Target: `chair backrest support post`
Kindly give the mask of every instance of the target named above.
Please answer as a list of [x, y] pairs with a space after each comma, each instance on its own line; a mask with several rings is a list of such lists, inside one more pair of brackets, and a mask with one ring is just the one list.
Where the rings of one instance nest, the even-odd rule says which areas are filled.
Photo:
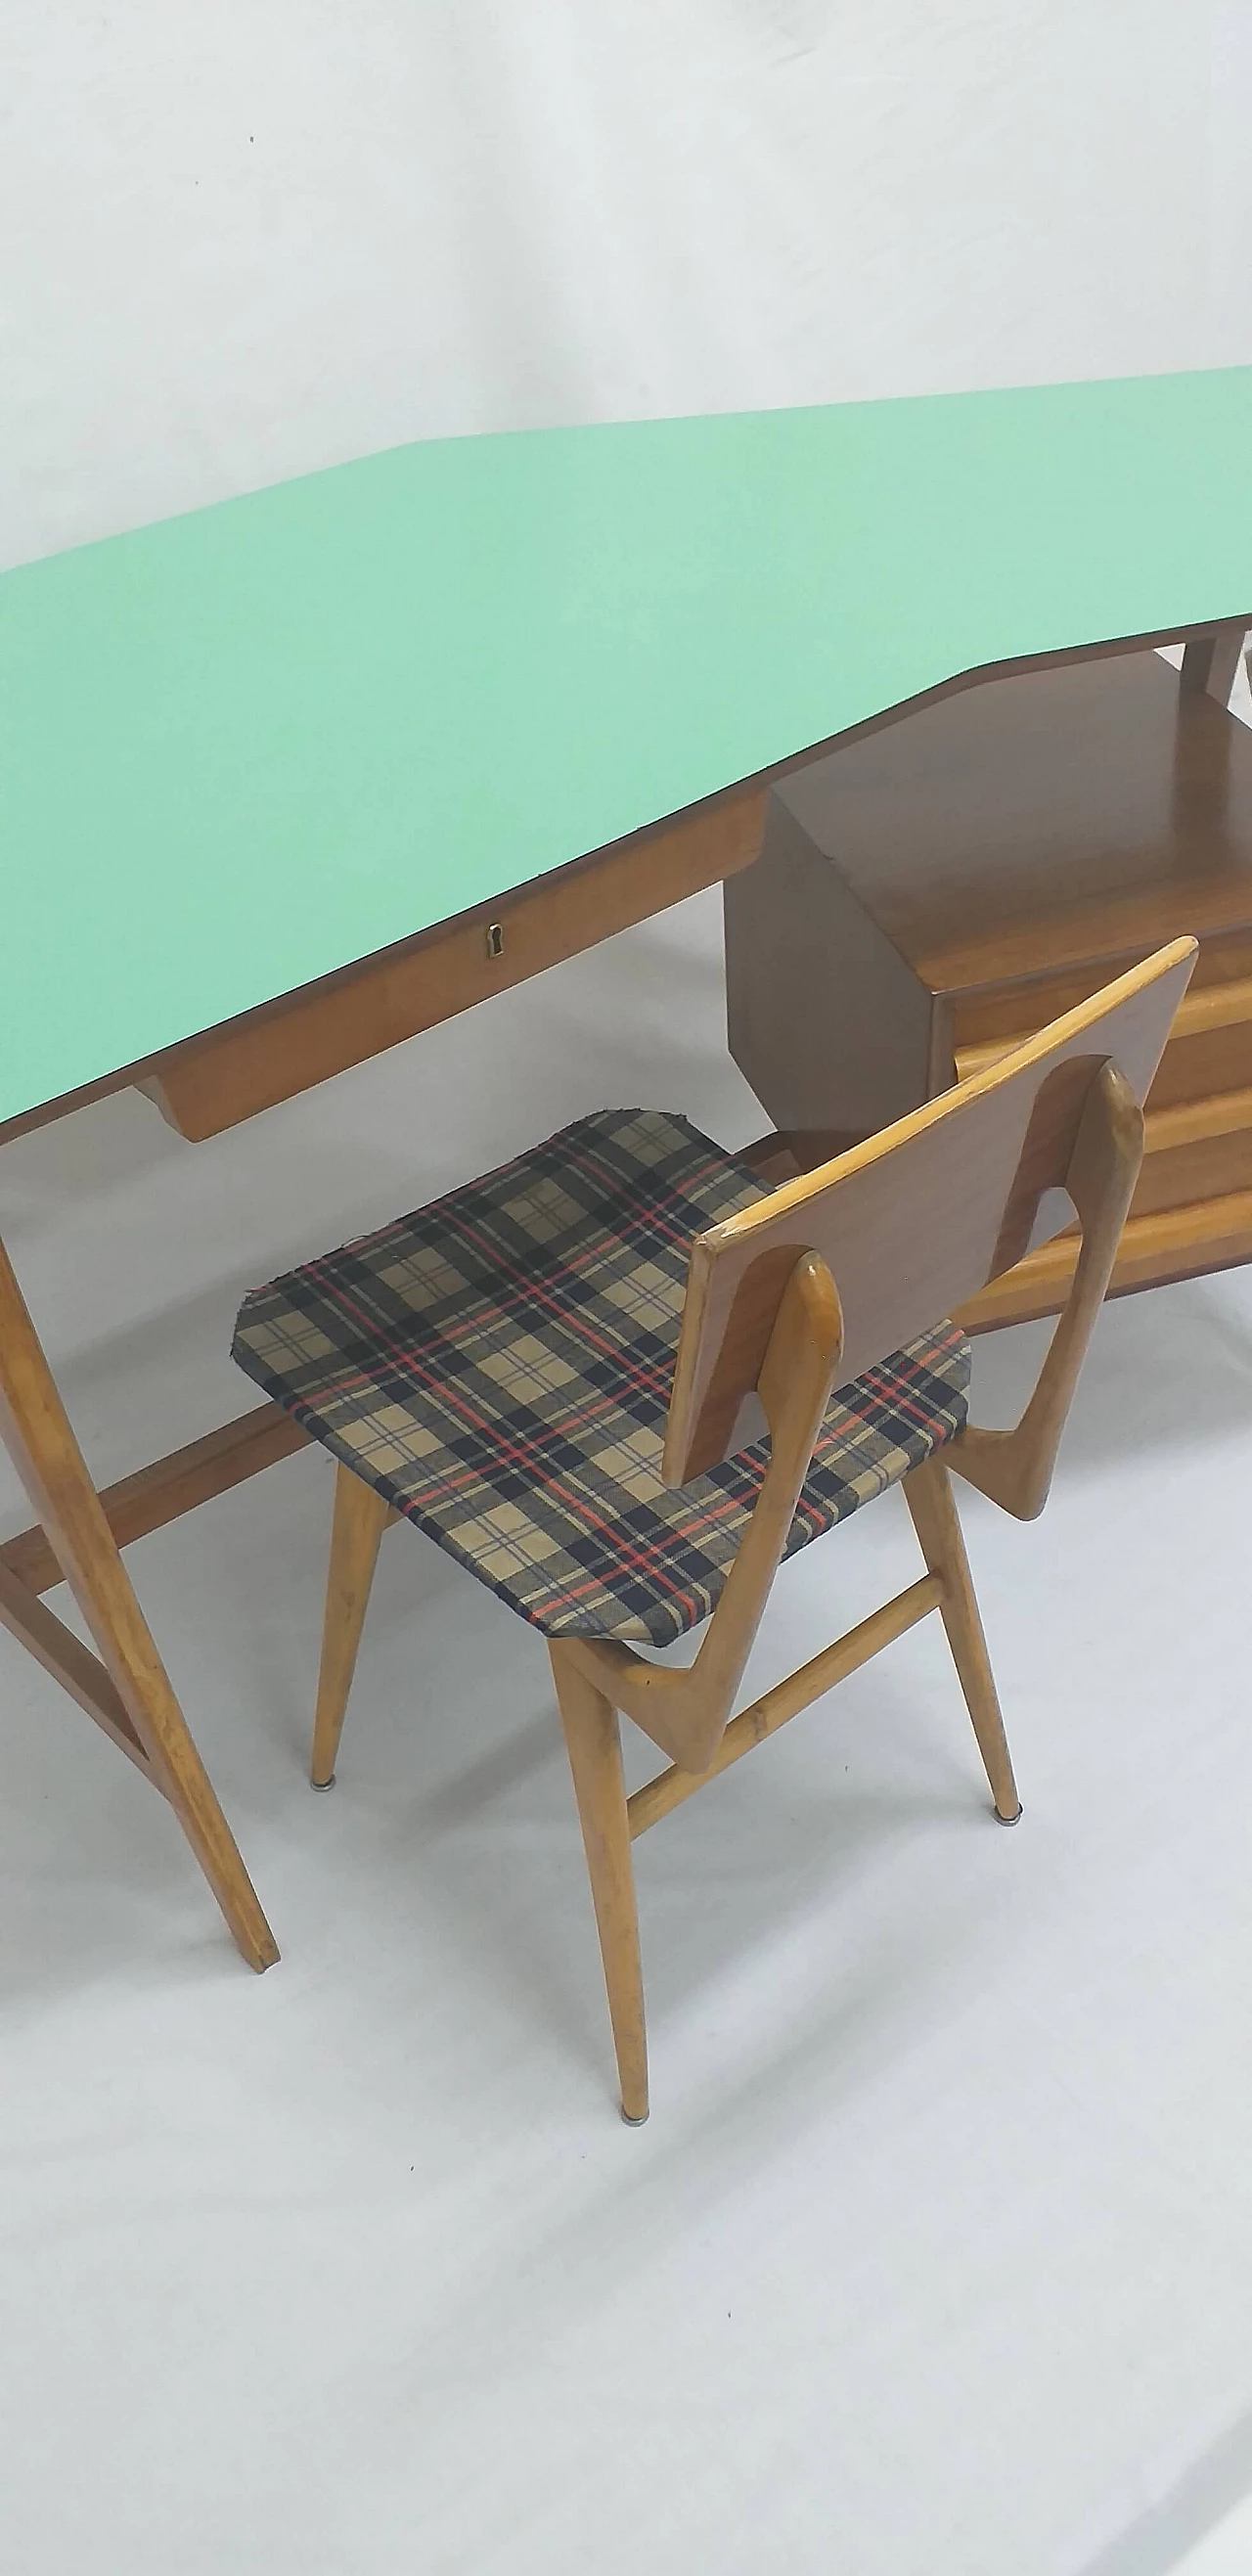
[[815, 1253], [834, 1281], [844, 1325], [836, 1385], [853, 1380], [969, 1300], [1037, 1243], [1079, 1217], [1085, 1237], [1070, 1308], [1032, 1433], [1033, 1479], [1016, 1469], [1024, 1498], [1038, 1490], [1046, 1446], [1038, 1427], [1045, 1414], [1052, 1457], [1096, 1311], [1103, 1296], [1142, 1150], [1141, 1110], [1197, 954], [1194, 939], [1178, 939], [993, 1064], [883, 1131], [699, 1236], [692, 1248], [662, 1468], [666, 1484], [679, 1486], [729, 1454], [745, 1397], [763, 1391], [767, 1352], [788, 1286], [803, 1253]]
[[948, 1465], [1018, 1519], [1033, 1519], [1045, 1508], [1059, 1445], [1090, 1338], [1108, 1286], [1123, 1226], [1143, 1160], [1144, 1112], [1118, 1069], [1109, 1061], [1092, 1084], [1071, 1162], [1067, 1188], [1082, 1225], [1082, 1241], [1069, 1295], [1052, 1337], [1034, 1389], [1016, 1427], [1002, 1432], [969, 1425], [947, 1449]]
[[758, 1385], [770, 1436], [770, 1459], [755, 1506], [698, 1655], [690, 1668], [656, 1666], [640, 1658], [630, 1646], [611, 1640], [568, 1640], [564, 1648], [601, 1686], [609, 1678], [615, 1702], [682, 1768], [699, 1774], [711, 1762], [729, 1716], [785, 1546], [839, 1366], [843, 1323], [833, 1281], [821, 1258], [809, 1253], [798, 1257], [780, 1300]]

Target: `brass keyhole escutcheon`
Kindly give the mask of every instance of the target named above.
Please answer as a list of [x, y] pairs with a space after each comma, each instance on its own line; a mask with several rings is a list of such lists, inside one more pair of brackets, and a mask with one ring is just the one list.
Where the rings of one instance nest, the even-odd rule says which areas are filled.
[[504, 952], [504, 929], [500, 923], [491, 923], [486, 930], [485, 943], [487, 957], [491, 960], [496, 960], [502, 957]]

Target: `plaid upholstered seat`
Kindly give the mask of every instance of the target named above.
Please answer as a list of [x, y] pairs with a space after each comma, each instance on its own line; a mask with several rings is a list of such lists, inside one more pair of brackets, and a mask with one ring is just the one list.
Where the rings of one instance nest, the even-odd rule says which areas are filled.
[[[675, 1493], [660, 1484], [660, 1458], [692, 1236], [762, 1195], [753, 1173], [674, 1114], [622, 1109], [584, 1118], [502, 1168], [250, 1294], [239, 1313], [233, 1353], [240, 1366], [333, 1453], [531, 1623], [552, 1637], [597, 1635], [665, 1646], [709, 1616], [721, 1592], [768, 1462], [764, 1439]], [[917, 1466], [965, 1425], [969, 1347], [955, 1326], [941, 1324], [832, 1399], [786, 1547], [788, 1557]]]

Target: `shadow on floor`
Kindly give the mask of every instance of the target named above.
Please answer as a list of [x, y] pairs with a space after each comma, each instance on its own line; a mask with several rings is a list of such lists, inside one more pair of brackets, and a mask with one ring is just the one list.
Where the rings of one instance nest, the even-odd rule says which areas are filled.
[[1173, 2576], [1180, 2563], [1252, 2495], [1252, 2412], [1240, 2416], [1184, 2475], [1171, 2492], [1079, 2570], [1073, 2576]]

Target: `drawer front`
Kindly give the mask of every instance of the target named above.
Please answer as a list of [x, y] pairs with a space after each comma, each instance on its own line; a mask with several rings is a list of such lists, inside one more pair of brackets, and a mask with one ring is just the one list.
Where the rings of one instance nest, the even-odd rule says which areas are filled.
[[[953, 1044], [959, 1060], [964, 1051], [984, 1051], [988, 1059], [997, 1040], [1002, 1048], [1016, 1045], [1078, 1005], [1142, 960], [1143, 950], [1128, 956], [1101, 958], [1022, 984], [1007, 984], [996, 992], [957, 992], [951, 1000]], [[1252, 1026], [1252, 940], [1247, 933], [1231, 933], [1228, 938], [1203, 942], [1180, 1014], [1181, 1025], [1220, 1020], [1235, 1026], [1243, 1019]], [[1200, 1090], [1224, 1090], [1224, 1081], [1200, 1083]], [[958, 1063], [958, 1072], [974, 1072], [974, 1065]], [[1176, 1092], [1180, 1100], [1190, 1100], [1194, 1092]], [[1250, 1074], [1237, 1074], [1237, 1082], [1249, 1082]]]
[[[1252, 1190], [1216, 1199], [1189, 1203], [1145, 1217], [1130, 1219], [1124, 1232], [1109, 1292], [1113, 1294], [1252, 1260]], [[978, 1333], [1026, 1318], [1058, 1311], [1068, 1293], [1078, 1251], [1077, 1236], [1069, 1232], [1035, 1252], [963, 1307], [954, 1318], [968, 1330]]]
[[1149, 1096], [1149, 1107], [1155, 1110], [1252, 1085], [1252, 1019], [1223, 1028], [1195, 1031], [1170, 1039]]
[[[1150, 1097], [1153, 1108], [1244, 1087], [1252, 1081], [1252, 971], [1226, 973], [1225, 969], [1250, 965], [1243, 951], [1230, 944], [1215, 956], [1201, 952], [1190, 986], [1181, 1003]], [[1105, 969], [1097, 979], [1071, 977], [1066, 985], [1054, 978], [1035, 1004], [1042, 1016], [1023, 1022], [1021, 1015], [1025, 994], [1002, 997], [998, 1006], [1003, 1013], [1014, 1003], [1018, 1022], [995, 1034], [974, 1034], [980, 1022], [961, 1003], [954, 1009], [956, 1078], [960, 1079], [978, 1071], [1097, 989], [1110, 975]]]
[[959, 994], [952, 1001], [953, 1044], [958, 1057], [963, 1049], [988, 1047], [997, 1039], [1004, 1050], [1036, 1032], [1053, 1019], [1089, 998], [1101, 985], [1139, 960], [1130, 957], [1111, 965], [1084, 965], [1022, 984], [986, 992]]
[[766, 793], [752, 789], [497, 900], [401, 949], [363, 962], [323, 986], [300, 993], [170, 1051], [149, 1065], [140, 1083], [179, 1132], [194, 1142], [206, 1138], [428, 1028], [750, 864], [760, 846]]
[[1137, 1216], [1252, 1189], [1252, 1123], [1201, 1140], [1146, 1155], [1130, 1213]]
[[[1252, 1085], [1252, 981], [1189, 992], [1163, 1056], [1149, 1098], [1149, 1107], [1155, 1110]], [[1237, 1007], [1241, 1014], [1246, 1004], [1247, 1015], [1227, 1019], [1224, 1012]]]

